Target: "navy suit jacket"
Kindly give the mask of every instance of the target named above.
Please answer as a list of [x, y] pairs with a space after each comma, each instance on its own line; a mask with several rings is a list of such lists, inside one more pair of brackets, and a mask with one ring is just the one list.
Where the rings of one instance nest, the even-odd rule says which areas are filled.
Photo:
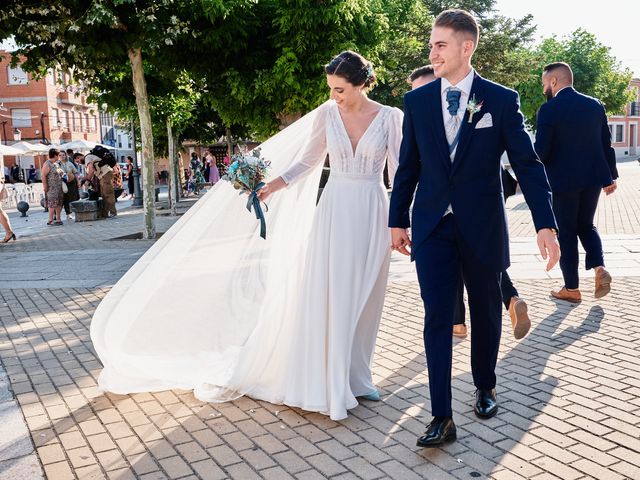
[[[470, 123], [468, 110], [461, 125], [460, 138], [453, 163], [450, 159], [442, 115], [441, 79], [405, 94], [404, 102], [403, 138], [400, 151], [399, 166], [395, 176], [391, 199], [389, 227], [412, 228], [412, 251], [416, 251], [439, 223], [448, 205], [452, 205], [455, 221], [466, 242], [480, 260], [495, 271], [504, 271], [509, 265], [509, 242], [501, 179], [501, 155], [506, 151], [532, 213], [536, 229], [557, 228], [551, 204], [551, 194], [544, 167], [537, 157], [530, 139], [525, 131], [517, 93], [476, 75], [473, 82], [470, 96], [483, 103], [481, 111], [473, 115]], [[478, 129], [474, 128], [479, 120], [490, 112], [494, 126]], [[415, 192], [412, 222], [409, 217], [409, 209]]]
[[611, 146], [611, 138], [604, 107], [597, 99], [581, 94], [570, 86], [562, 90], [552, 99], [543, 105], [538, 112], [535, 148], [541, 160], [545, 165], [553, 192], [567, 192], [595, 186], [605, 187], [611, 184], [618, 176], [616, 165], [615, 152]]

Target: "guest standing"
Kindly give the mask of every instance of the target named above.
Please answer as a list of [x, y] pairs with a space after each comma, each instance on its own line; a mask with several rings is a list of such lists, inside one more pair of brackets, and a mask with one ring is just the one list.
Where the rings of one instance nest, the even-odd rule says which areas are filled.
[[66, 152], [61, 150], [58, 155], [58, 158], [60, 166], [66, 175], [66, 179], [65, 183], [67, 188], [67, 192], [63, 192], [63, 204], [67, 219], [71, 221], [72, 217], [70, 203], [79, 199], [79, 193], [77, 177], [77, 169], [74, 164], [70, 161]]
[[134, 195], [134, 182], [133, 169], [134, 171], [133, 159], [130, 155], [126, 157], [127, 168], [126, 173], [128, 193], [132, 199]]
[[220, 175], [216, 160], [214, 156], [209, 152], [208, 152], [206, 156], [207, 162], [210, 166], [210, 169], [208, 179], [209, 183], [216, 184], [220, 179]]
[[59, 152], [56, 148], [49, 149], [48, 159], [44, 164], [42, 168], [42, 180], [48, 212], [48, 220], [47, 225], [52, 226], [63, 225], [61, 218], [61, 214], [64, 198], [62, 186], [64, 174], [63, 170], [58, 162], [58, 156]]

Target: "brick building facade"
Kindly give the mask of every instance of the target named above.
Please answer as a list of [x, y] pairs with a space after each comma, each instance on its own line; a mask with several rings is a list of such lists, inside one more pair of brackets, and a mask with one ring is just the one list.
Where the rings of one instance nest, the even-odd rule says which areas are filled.
[[[37, 80], [17, 66], [13, 69], [10, 64], [10, 53], [0, 50], [0, 133], [2, 142], [11, 145], [19, 136], [22, 141], [58, 144], [81, 139], [100, 142], [99, 114], [97, 105], [88, 102], [80, 87], [72, 83], [70, 73], [59, 70], [50, 70], [44, 78]], [[5, 165], [14, 165], [15, 158], [5, 156]]]
[[609, 127], [611, 132], [612, 144], [616, 152], [617, 157], [640, 155], [640, 149], [637, 147], [640, 140], [640, 78], [633, 78], [630, 83], [630, 88], [634, 94], [634, 98], [625, 108], [625, 115], [615, 115], [609, 117]]

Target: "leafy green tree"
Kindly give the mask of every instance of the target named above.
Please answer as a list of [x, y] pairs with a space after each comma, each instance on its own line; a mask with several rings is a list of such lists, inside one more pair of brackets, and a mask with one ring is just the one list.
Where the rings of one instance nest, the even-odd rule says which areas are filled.
[[[63, 2], [35, 2], [28, 0], [6, 0], [0, 14], [0, 40], [13, 36], [20, 49], [14, 53], [14, 62], [21, 54], [28, 59], [22, 66], [29, 71], [43, 75], [47, 68], [56, 66], [73, 71], [76, 79], [91, 85], [98, 83], [100, 76], [111, 69], [122, 72], [123, 65], [129, 65], [141, 129], [143, 161], [145, 228], [145, 238], [155, 238], [153, 137], [144, 67], [145, 59], [156, 65], [159, 71], [171, 72], [182, 57], [184, 44], [202, 44], [201, 33], [206, 30], [208, 38], [227, 39], [237, 45], [237, 38], [233, 36], [233, 31], [242, 31], [246, 25], [244, 13], [253, 7], [252, 0], [107, 0], [98, 2], [91, 0], [71, 0]], [[226, 44], [220, 41], [216, 46], [223, 51]]]
[[384, 104], [401, 107], [402, 103], [402, 96], [409, 88], [406, 80], [411, 71], [418, 67], [428, 63], [428, 44], [433, 17], [429, 12], [422, 0], [390, 0], [384, 3], [384, 13], [389, 25], [388, 31], [376, 49], [371, 59], [376, 66], [377, 83], [371, 94], [372, 98]]
[[474, 66], [480, 74], [489, 79], [511, 87], [530, 79], [532, 74], [530, 70], [531, 54], [529, 47], [535, 32], [531, 16], [526, 16], [521, 19], [513, 19], [498, 15], [495, 11], [495, 0], [463, 0], [451, 1], [429, 0], [391, 0], [385, 3], [384, 11], [390, 23], [389, 32], [378, 49], [380, 79], [371, 96], [383, 103], [400, 106], [402, 94], [409, 89], [405, 79], [413, 69], [429, 63], [429, 49], [428, 45], [433, 20], [442, 11], [451, 8], [460, 8], [471, 12], [478, 20], [481, 32], [480, 41], [473, 60]]
[[221, 57], [212, 57], [208, 62], [189, 54], [194, 63], [189, 69], [195, 76], [206, 79], [208, 103], [217, 111], [224, 125], [243, 124], [262, 138], [273, 133], [279, 128], [282, 116], [301, 114], [316, 107], [328, 97], [323, 67], [333, 56], [350, 47], [367, 56], [378, 43], [388, 24], [380, 8], [380, 0], [265, 0], [256, 3], [251, 12], [250, 28], [238, 34], [241, 41], [246, 41], [246, 46], [239, 51], [226, 53]]
[[603, 102], [608, 114], [622, 113], [625, 105], [631, 100], [631, 93], [628, 88], [632, 73], [621, 65], [611, 53], [609, 48], [599, 42], [594, 35], [582, 29], [578, 29], [567, 37], [559, 39], [555, 38], [546, 38], [534, 51], [530, 68], [532, 75], [530, 79], [521, 83], [516, 86], [521, 96], [522, 109], [529, 124], [534, 127], [536, 111], [546, 101], [542, 92], [541, 77], [544, 66], [552, 62], [563, 61], [570, 65], [574, 73], [574, 87], [580, 92], [597, 98]]

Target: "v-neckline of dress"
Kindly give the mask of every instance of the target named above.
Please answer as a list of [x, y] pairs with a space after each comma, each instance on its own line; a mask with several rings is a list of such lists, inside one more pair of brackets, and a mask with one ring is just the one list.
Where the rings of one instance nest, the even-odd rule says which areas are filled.
[[386, 106], [382, 105], [359, 139], [354, 149], [345, 126], [344, 122], [340, 113], [339, 108], [336, 103], [335, 107], [337, 116], [342, 127], [342, 130], [349, 146], [349, 149], [351, 153], [351, 158], [355, 158], [359, 147], [362, 141], [369, 131], [374, 123], [377, 121], [385, 107]]

